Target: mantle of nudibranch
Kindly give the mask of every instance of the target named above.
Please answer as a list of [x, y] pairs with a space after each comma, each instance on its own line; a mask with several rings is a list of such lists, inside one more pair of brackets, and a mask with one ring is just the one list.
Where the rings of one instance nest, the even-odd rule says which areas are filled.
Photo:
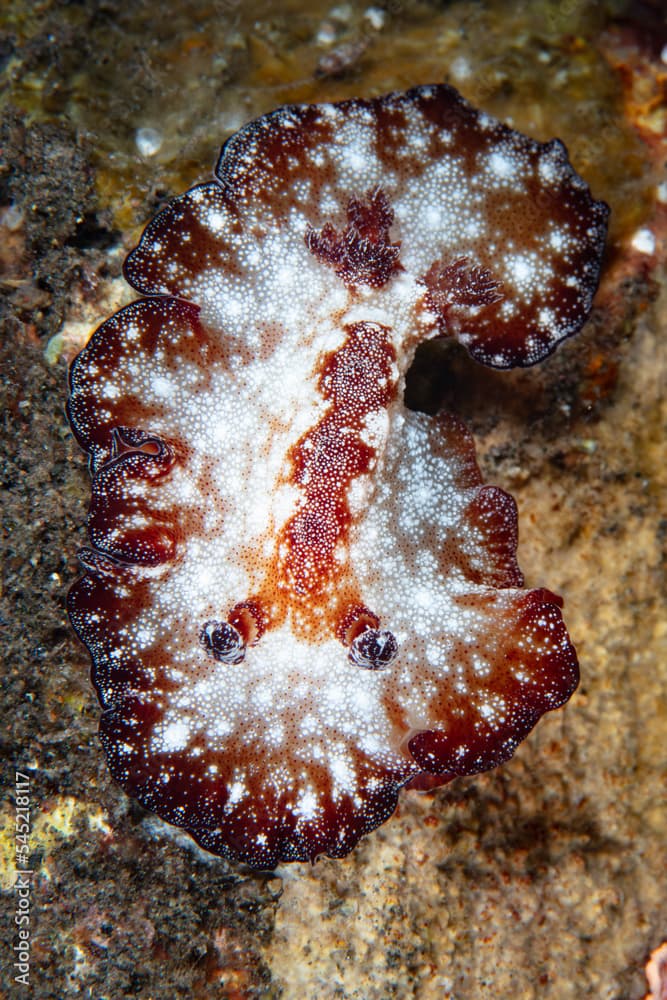
[[506, 759], [543, 713], [564, 703], [578, 682], [576, 657], [560, 615], [561, 600], [547, 590], [526, 590], [516, 561], [517, 521], [514, 502], [503, 490], [482, 484], [470, 436], [458, 420], [409, 412], [403, 404], [404, 378], [418, 344], [431, 336], [455, 336], [479, 361], [499, 367], [536, 363], [585, 322], [596, 286], [608, 212], [571, 168], [560, 142], [540, 145], [474, 110], [448, 87], [426, 87], [374, 100], [285, 108], [250, 124], [225, 144], [214, 182], [187, 191], [152, 222], [126, 264], [126, 276], [143, 297], [101, 326], [72, 367], [69, 413], [76, 436], [92, 457], [93, 491], [85, 577], [70, 592], [70, 616], [93, 656], [93, 676], [104, 711], [100, 731], [113, 773], [129, 792], [212, 851], [259, 866], [328, 854], [339, 857], [392, 812], [399, 788], [424, 772], [447, 778], [487, 769]]

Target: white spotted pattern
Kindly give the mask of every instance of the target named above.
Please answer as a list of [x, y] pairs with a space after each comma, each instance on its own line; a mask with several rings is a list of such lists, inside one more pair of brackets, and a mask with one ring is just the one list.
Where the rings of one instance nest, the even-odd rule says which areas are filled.
[[[398, 788], [425, 770], [451, 776], [485, 769], [508, 757], [542, 712], [562, 704], [576, 684], [576, 661], [553, 594], [524, 590], [516, 561], [516, 510], [507, 493], [481, 484], [470, 438], [458, 421], [409, 413], [402, 404], [403, 380], [419, 341], [442, 333], [456, 335], [478, 359], [500, 366], [534, 363], [583, 323], [595, 289], [606, 214], [571, 169], [561, 144], [539, 145], [476, 113], [448, 88], [434, 86], [372, 101], [281, 110], [248, 126], [227, 144], [217, 169], [219, 181], [192, 189], [153, 221], [127, 264], [128, 279], [147, 296], [103, 325], [73, 365], [70, 415], [77, 437], [90, 453], [94, 475], [87, 574], [71, 593], [70, 615], [93, 655], [95, 683], [105, 710], [101, 732], [115, 777], [146, 805], [186, 828], [208, 849], [261, 866], [326, 853], [340, 857], [393, 810]], [[400, 243], [397, 268], [388, 265], [375, 284], [342, 280], [331, 261], [311, 250], [305, 235], [349, 225], [350, 198], [366, 203], [380, 188], [394, 216], [389, 229], [378, 226], [356, 247], [360, 255]], [[398, 650], [391, 661], [371, 670], [352, 660], [341, 625], [347, 608], [360, 605], [395, 639]], [[259, 637], [250, 634], [240, 663], [216, 659], [201, 638], [203, 623], [227, 620], [234, 609], [254, 600], [264, 615]], [[425, 276], [436, 263], [443, 277], [429, 298]]]

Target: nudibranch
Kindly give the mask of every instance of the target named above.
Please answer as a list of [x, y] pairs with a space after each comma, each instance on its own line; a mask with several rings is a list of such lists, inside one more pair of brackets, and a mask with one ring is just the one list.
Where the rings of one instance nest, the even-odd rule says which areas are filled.
[[561, 142], [537, 143], [471, 107], [450, 87], [436, 84], [368, 100], [281, 108], [243, 127], [223, 147], [214, 178], [177, 198], [152, 221], [126, 262], [125, 276], [142, 297], [104, 322], [72, 364], [68, 418], [91, 466], [90, 546], [81, 553], [85, 574], [69, 593], [70, 618], [93, 659], [93, 680], [103, 709], [100, 732], [112, 773], [130, 795], [215, 854], [269, 869], [279, 862], [343, 856], [393, 812], [401, 786], [422, 787], [491, 768], [508, 759], [544, 712], [562, 706], [579, 682], [576, 656], [561, 617], [561, 599], [546, 589], [525, 590], [517, 559], [517, 512], [510, 495], [481, 481], [471, 437], [457, 418], [409, 412], [403, 402], [404, 378], [418, 344], [428, 337], [454, 337], [483, 364], [502, 368], [535, 364], [584, 324], [598, 282], [608, 211], [571, 167]]

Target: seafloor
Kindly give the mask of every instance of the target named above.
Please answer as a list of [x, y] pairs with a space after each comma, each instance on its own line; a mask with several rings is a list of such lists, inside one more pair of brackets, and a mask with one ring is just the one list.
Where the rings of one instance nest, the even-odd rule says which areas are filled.
[[[3, 801], [0, 822], [3, 891], [1, 996], [46, 998], [314, 998], [454, 1000], [640, 1000], [648, 991], [643, 967], [667, 934], [667, 617], [665, 610], [667, 311], [667, 29], [661, 3], [358, 2], [183, 2], [15, 0], [0, 10], [0, 269], [3, 420], [2, 705]], [[566, 619], [579, 652], [583, 682], [567, 707], [547, 717], [504, 767], [426, 795], [404, 794], [397, 814], [346, 858], [255, 874], [208, 855], [128, 799], [110, 779], [96, 734], [99, 709], [88, 678], [89, 658], [68, 625], [64, 598], [77, 573], [89, 492], [86, 464], [64, 419], [68, 361], [98, 321], [131, 295], [119, 279], [122, 260], [157, 207], [192, 182], [209, 177], [221, 142], [244, 121], [284, 102], [365, 96], [441, 79], [454, 83], [471, 101], [538, 138], [562, 137], [577, 168], [612, 209], [611, 235], [597, 307], [585, 329], [538, 369], [491, 373], [440, 344], [419, 355], [407, 392], [411, 406], [454, 408], [473, 426], [485, 477], [512, 491], [520, 507], [520, 556], [529, 586], [545, 584], [565, 597]], [[29, 891], [16, 889], [16, 771], [27, 775], [30, 801]], [[16, 982], [17, 911], [30, 917], [29, 987]], [[654, 997], [667, 995], [655, 972]]]

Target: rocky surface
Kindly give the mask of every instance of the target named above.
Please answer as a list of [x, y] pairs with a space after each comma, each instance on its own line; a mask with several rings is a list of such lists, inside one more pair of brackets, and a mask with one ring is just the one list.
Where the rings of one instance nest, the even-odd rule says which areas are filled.
[[[665, 29], [659, 4], [471, 4], [392, 3], [367, 5], [209, 3], [197, 9], [175, 2], [169, 20], [150, 2], [22, 5], [15, 0], [1, 16], [0, 236], [3, 544], [1, 605], [4, 796], [1, 811], [3, 996], [53, 997], [380, 998], [603, 998], [637, 1000], [646, 993], [643, 965], [667, 935], [667, 801], [667, 633], [665, 609], [667, 302], [665, 275]], [[96, 734], [99, 711], [88, 677], [88, 659], [66, 622], [65, 595], [77, 571], [89, 487], [85, 465], [65, 421], [66, 362], [91, 328], [129, 295], [119, 279], [121, 261], [147, 218], [170, 196], [210, 174], [220, 142], [244, 120], [284, 102], [370, 94], [444, 78], [488, 111], [541, 139], [560, 134], [593, 191], [612, 205], [612, 238], [597, 309], [586, 329], [537, 370], [484, 372], [460, 353], [434, 345], [415, 364], [409, 391], [411, 406], [454, 408], [473, 426], [485, 477], [512, 491], [520, 508], [520, 559], [530, 587], [545, 583], [565, 596], [565, 618], [579, 651], [583, 683], [566, 708], [544, 719], [511, 762], [496, 771], [427, 794], [404, 794], [397, 815], [345, 859], [252, 874], [207, 855], [124, 797], [108, 775]], [[28, 775], [30, 794], [30, 988], [15, 982], [9, 956], [15, 941], [15, 770]]]

